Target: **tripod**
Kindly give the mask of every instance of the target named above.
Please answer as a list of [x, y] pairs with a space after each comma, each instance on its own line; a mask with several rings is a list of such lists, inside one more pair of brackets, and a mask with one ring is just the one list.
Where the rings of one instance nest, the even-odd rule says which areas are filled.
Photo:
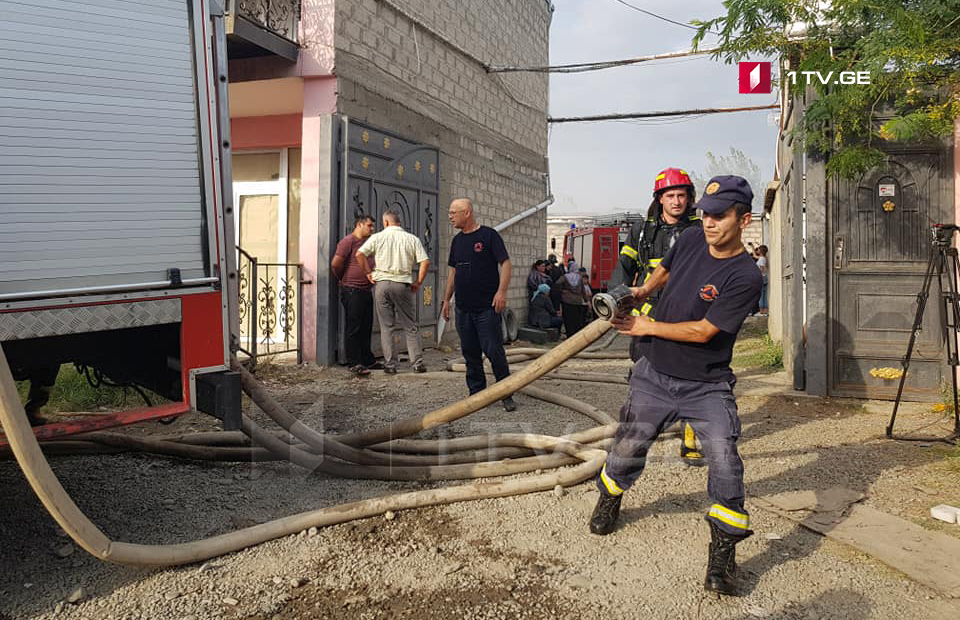
[[[905, 355], [902, 361], [902, 371], [891, 417], [885, 433], [888, 438], [909, 441], [923, 441], [927, 442], [940, 441], [952, 444], [960, 437], [960, 413], [958, 407], [957, 368], [960, 364], [957, 347], [958, 327], [960, 323], [960, 296], [957, 291], [957, 278], [960, 265], [957, 249], [951, 246], [953, 233], [960, 230], [959, 226], [938, 224], [932, 227], [932, 245], [921, 291], [917, 295], [917, 310]], [[954, 419], [954, 432], [945, 438], [895, 436], [893, 432], [895, 420], [917, 337], [922, 328], [922, 323], [929, 295], [931, 284], [936, 277], [939, 297], [942, 301], [940, 316], [940, 327], [946, 342], [945, 353], [951, 376]], [[947, 280], [947, 291], [944, 290], [943, 279], [945, 272]]]

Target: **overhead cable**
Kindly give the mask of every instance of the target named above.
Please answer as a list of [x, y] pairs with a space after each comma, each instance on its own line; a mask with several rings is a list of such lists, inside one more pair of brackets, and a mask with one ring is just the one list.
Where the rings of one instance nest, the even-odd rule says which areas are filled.
[[546, 66], [488, 66], [487, 71], [491, 73], [520, 72], [561, 73], [576, 73], [600, 70], [659, 60], [704, 55], [719, 51], [715, 48], [696, 50], [689, 50], [642, 56], [632, 58], [607, 61]]
[[[642, 8], [638, 7], [623, 0], [613, 0], [616, 2], [633, 10], [643, 13], [647, 15], [666, 22], [693, 30], [700, 30], [697, 26], [677, 21], [658, 14]], [[720, 33], [708, 30], [705, 32], [719, 36], [722, 34]]]
[[711, 108], [686, 110], [658, 111], [638, 113], [622, 113], [588, 116], [566, 117], [549, 117], [547, 122], [556, 124], [561, 123], [611, 121], [649, 118], [728, 113], [775, 109], [779, 109], [779, 104], [771, 104], [770, 105], [724, 108]]

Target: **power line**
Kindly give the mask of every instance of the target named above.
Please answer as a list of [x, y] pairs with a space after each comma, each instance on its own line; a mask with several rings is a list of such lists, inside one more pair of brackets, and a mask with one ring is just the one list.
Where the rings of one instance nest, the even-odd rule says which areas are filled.
[[652, 61], [704, 55], [710, 54], [718, 50], [714, 48], [696, 50], [689, 50], [642, 56], [632, 58], [616, 60], [546, 66], [493, 66], [487, 67], [487, 71], [491, 73], [522, 72], [557, 73], [575, 73], [600, 70]]
[[548, 123], [596, 122], [601, 121], [616, 121], [621, 120], [664, 117], [728, 113], [774, 109], [780, 109], [779, 103], [770, 105], [726, 108], [713, 108], [667, 111], [659, 111], [640, 113], [623, 113], [573, 117], [548, 117]]
[[[645, 9], [638, 7], [623, 0], [613, 0], [620, 4], [634, 10], [655, 18], [666, 22], [696, 31], [698, 28], [689, 24], [683, 23], [663, 16]], [[721, 33], [708, 30], [706, 32], [719, 36]]]

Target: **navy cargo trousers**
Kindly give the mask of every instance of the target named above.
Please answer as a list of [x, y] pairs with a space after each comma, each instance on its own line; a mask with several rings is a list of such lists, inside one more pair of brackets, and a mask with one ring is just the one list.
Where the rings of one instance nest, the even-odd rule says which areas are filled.
[[741, 428], [731, 384], [727, 382], [705, 382], [681, 379], [657, 372], [644, 356], [636, 362], [631, 376], [629, 397], [622, 409], [614, 443], [598, 480], [601, 490], [613, 495], [620, 495], [636, 481], [644, 469], [649, 448], [659, 435], [680, 419], [689, 421], [700, 439], [708, 466], [708, 496], [713, 503], [706, 519], [715, 522], [725, 531], [736, 536], [750, 535], [749, 516], [744, 507], [743, 464], [736, 447]]

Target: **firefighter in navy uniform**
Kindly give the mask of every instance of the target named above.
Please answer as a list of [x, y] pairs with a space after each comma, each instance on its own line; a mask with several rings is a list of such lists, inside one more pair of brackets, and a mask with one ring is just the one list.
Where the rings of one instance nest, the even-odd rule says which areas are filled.
[[[688, 174], [680, 168], [666, 168], [656, 176], [653, 191], [653, 200], [649, 208], [646, 220], [633, 224], [627, 240], [621, 249], [618, 264], [611, 280], [613, 284], [621, 283], [627, 286], [640, 286], [646, 281], [675, 242], [680, 233], [692, 226], [698, 227], [702, 225], [693, 206], [695, 202], [695, 188]], [[689, 423], [681, 420], [681, 434], [682, 438], [680, 454], [683, 463], [693, 466], [700, 466], [704, 464], [703, 456], [698, 449], [695, 433]], [[631, 360], [635, 362], [644, 355], [650, 341], [649, 337], [632, 337], [630, 349]], [[637, 312], [655, 319], [655, 308], [660, 296], [658, 292], [647, 300]]]
[[599, 499], [588, 523], [592, 534], [607, 535], [615, 531], [623, 494], [636, 483], [645, 468], [648, 451], [659, 435], [679, 419], [688, 419], [696, 428], [708, 465], [707, 495], [713, 504], [705, 516], [711, 535], [704, 589], [726, 595], [739, 595], [735, 559], [735, 546], [752, 534], [749, 515], [745, 508], [744, 467], [737, 448], [741, 425], [733, 390], [736, 378], [730, 367], [734, 344], [743, 323], [759, 300], [763, 283], [761, 274], [742, 243], [742, 232], [751, 222], [752, 189], [743, 177], [723, 175], [711, 178], [697, 207], [703, 212], [703, 226], [685, 229], [646, 283], [631, 290], [638, 304], [662, 288], [656, 320], [644, 316], [616, 315], [611, 322], [620, 333], [651, 337], [646, 353], [635, 362], [630, 380], [630, 393], [620, 413], [620, 423], [598, 480]]

